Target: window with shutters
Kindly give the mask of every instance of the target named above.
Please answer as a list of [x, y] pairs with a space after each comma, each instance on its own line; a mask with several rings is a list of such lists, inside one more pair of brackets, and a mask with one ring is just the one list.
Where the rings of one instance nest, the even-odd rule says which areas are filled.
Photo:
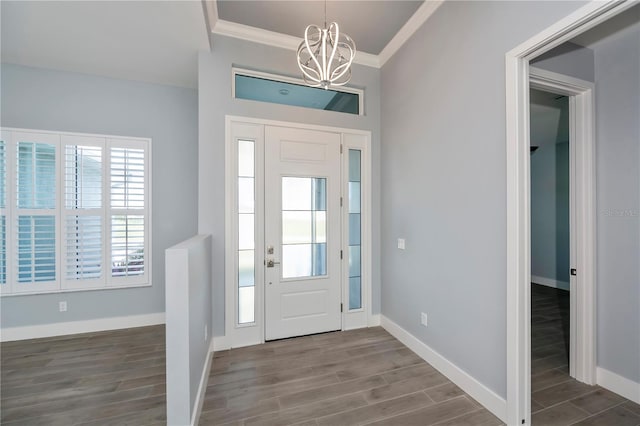
[[150, 285], [150, 202], [150, 139], [95, 136], [91, 135], [17, 131], [4, 128], [0, 142], [0, 288], [3, 294], [19, 294]]

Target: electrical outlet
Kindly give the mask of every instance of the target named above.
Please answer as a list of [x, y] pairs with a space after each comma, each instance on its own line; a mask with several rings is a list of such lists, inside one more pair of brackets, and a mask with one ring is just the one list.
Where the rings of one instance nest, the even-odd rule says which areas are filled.
[[405, 248], [405, 239], [401, 238], [398, 238], [397, 243], [398, 250], [399, 249], [404, 250]]
[[421, 315], [421, 324], [426, 327], [427, 327], [428, 323], [428, 318], [426, 313], [422, 312]]
[[205, 325], [204, 330], [204, 337], [205, 343], [208, 338], [208, 327], [209, 326]]
[[65, 301], [60, 301], [59, 304], [59, 312], [66, 312], [67, 310], [67, 302]]

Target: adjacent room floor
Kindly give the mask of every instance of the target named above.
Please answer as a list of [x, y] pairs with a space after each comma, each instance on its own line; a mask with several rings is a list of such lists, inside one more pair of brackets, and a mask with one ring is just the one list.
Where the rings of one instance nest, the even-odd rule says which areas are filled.
[[534, 426], [561, 426], [565, 425], [596, 426], [640, 426], [640, 406], [598, 386], [589, 386], [578, 382], [569, 376], [569, 328], [570, 324], [569, 313], [569, 292], [532, 283], [532, 321], [531, 325], [532, 367], [532, 422]]

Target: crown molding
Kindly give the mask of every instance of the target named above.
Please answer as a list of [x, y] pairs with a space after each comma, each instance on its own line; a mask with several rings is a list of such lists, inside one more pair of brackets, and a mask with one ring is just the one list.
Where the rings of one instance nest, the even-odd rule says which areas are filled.
[[[240, 39], [252, 42], [281, 48], [289, 50], [296, 51], [303, 38], [245, 25], [220, 19], [218, 17], [216, 0], [202, 0], [209, 28], [211, 33]], [[416, 11], [386, 46], [379, 55], [362, 52], [357, 52], [353, 62], [358, 64], [375, 68], [381, 68], [402, 46], [415, 32], [445, 1], [426, 0]]]
[[[218, 19], [212, 31], [212, 33], [276, 47], [294, 51], [296, 51], [303, 39], [298, 37], [245, 25], [224, 20]], [[353, 62], [358, 64], [376, 68], [380, 68], [378, 56], [363, 52], [357, 52]]]
[[380, 63], [380, 67], [382, 67], [404, 44], [429, 18], [445, 1], [425, 0], [423, 3], [396, 34], [380, 53], [378, 56]]
[[217, 0], [201, 0], [202, 4], [209, 42], [210, 49], [213, 48], [211, 35], [213, 31], [213, 28], [218, 20]]

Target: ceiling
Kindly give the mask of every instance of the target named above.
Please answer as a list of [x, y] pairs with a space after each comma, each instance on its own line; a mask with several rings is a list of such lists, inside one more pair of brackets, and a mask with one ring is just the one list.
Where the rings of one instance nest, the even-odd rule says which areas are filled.
[[209, 40], [201, 1], [11, 1], [1, 0], [0, 4], [1, 20], [1, 62], [77, 72], [123, 79], [135, 80], [186, 87], [197, 87], [197, 51], [209, 50]]
[[[40, 1], [0, 0], [1, 61], [5, 63], [83, 73], [101, 76], [193, 88], [197, 88], [197, 53], [211, 48], [209, 29], [215, 33], [296, 50], [307, 24], [323, 25], [324, 3], [316, 0], [262, 1], [229, 0], [73, 1]], [[354, 38], [358, 51], [355, 62], [379, 68], [439, 6], [440, 1], [406, 0], [330, 0], [327, 4], [327, 19], [339, 21], [341, 30]]]
[[[397, 0], [393, 1], [367, 0], [347, 1], [328, 1], [327, 6], [327, 22], [337, 22], [341, 31], [349, 35], [356, 42], [357, 51], [378, 55], [422, 4], [424, 0]], [[278, 1], [217, 0], [218, 19], [302, 38], [307, 25], [314, 24], [322, 27], [324, 22], [324, 2], [315, 0], [299, 1]]]
[[530, 142], [531, 146], [543, 146], [549, 144], [555, 144], [569, 141], [569, 106], [568, 97], [533, 89], [530, 92]]

